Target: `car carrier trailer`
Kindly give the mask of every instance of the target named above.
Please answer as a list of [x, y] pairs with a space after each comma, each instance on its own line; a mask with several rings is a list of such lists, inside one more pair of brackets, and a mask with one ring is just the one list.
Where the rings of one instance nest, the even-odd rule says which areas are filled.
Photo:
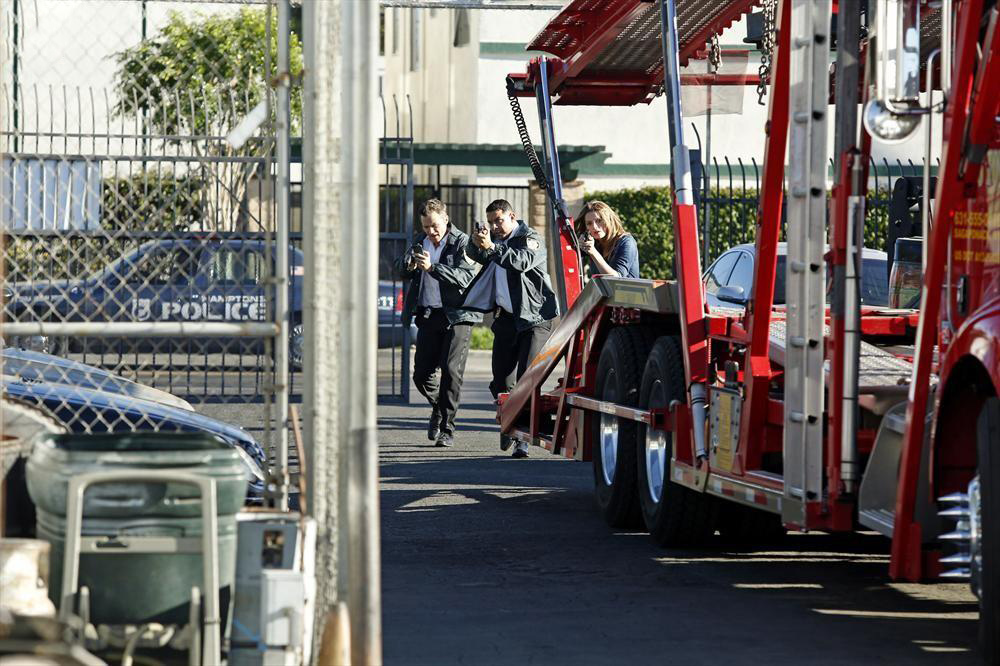
[[[754, 288], [738, 309], [708, 309], [703, 290], [698, 221], [680, 103], [681, 66], [707, 53], [709, 41], [759, 3], [746, 0], [571, 0], [526, 48], [550, 54], [507, 78], [508, 94], [530, 164], [550, 203], [559, 287], [565, 314], [546, 345], [511, 392], [499, 398], [498, 418], [503, 433], [593, 465], [597, 501], [606, 520], [615, 527], [640, 522], [664, 546], [700, 543], [716, 534], [759, 539], [786, 529], [848, 531], [864, 526], [892, 538], [890, 574], [894, 579], [966, 579], [980, 601], [981, 642], [986, 663], [1000, 664], [1000, 164], [1000, 40], [996, 3], [983, 0], [871, 0], [764, 0], [764, 62], [759, 79], [770, 86], [762, 187], [756, 227]], [[558, 104], [625, 105], [648, 103], [662, 93], [667, 100], [676, 281], [595, 278], [584, 284], [580, 252], [562, 194], [552, 110]], [[863, 307], [859, 297], [864, 213], [871, 140], [902, 141], [922, 127], [925, 133], [922, 288], [919, 311]], [[787, 214], [786, 307], [774, 308], [776, 257], [783, 207]], [[536, 98], [544, 155], [537, 157], [523, 122], [518, 98]], [[716, 86], [756, 84], [757, 76], [708, 76]], [[835, 126], [832, 187], [828, 198], [827, 126]], [[941, 150], [934, 191], [930, 191], [931, 146]], [[932, 114], [942, 115], [941, 137], [929, 134]], [[558, 366], [563, 368], [554, 391], [541, 389]]]

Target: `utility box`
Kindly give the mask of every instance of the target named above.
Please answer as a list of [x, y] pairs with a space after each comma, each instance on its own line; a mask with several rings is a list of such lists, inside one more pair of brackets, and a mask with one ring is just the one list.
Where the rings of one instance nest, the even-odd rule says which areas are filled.
[[244, 511], [237, 516], [238, 550], [236, 568], [236, 597], [229, 665], [234, 666], [289, 666], [308, 662], [311, 642], [304, 637], [311, 635], [315, 585], [313, 574], [315, 535], [314, 522], [295, 513]]

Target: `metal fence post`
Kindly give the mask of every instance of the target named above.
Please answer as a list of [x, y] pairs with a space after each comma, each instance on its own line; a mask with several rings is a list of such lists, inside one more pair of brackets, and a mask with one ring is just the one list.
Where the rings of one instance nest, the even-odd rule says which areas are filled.
[[289, 271], [290, 125], [290, 55], [289, 51], [290, 9], [288, 0], [277, 0], [278, 33], [277, 40], [276, 138], [277, 144], [277, 204], [274, 283], [276, 292], [274, 314], [278, 332], [275, 342], [275, 400], [274, 405], [275, 443], [277, 447], [278, 506], [279, 510], [287, 510], [289, 495], [288, 439], [289, 385]]
[[337, 278], [340, 259], [335, 250], [336, 218], [339, 212], [340, 189], [329, 185], [339, 180], [337, 146], [339, 142], [341, 101], [336, 89], [339, 84], [337, 53], [340, 37], [339, 2], [308, 2], [303, 5], [304, 78], [303, 113], [303, 210], [302, 214], [303, 248], [305, 255], [304, 316], [303, 415], [308, 511], [315, 518], [317, 525], [315, 632], [313, 638], [313, 655], [319, 654], [320, 640], [327, 614], [336, 608], [340, 542], [341, 505], [338, 497], [340, 453], [337, 441], [340, 357], [337, 353], [336, 304], [342, 285]]
[[346, 525], [340, 524], [342, 543], [346, 534], [347, 566], [340, 569], [340, 596], [347, 599], [351, 615], [352, 662], [356, 665], [382, 664], [381, 633], [378, 470], [378, 446], [376, 432], [376, 348], [371, 343], [377, 332], [376, 311], [370, 306], [377, 300], [377, 277], [372, 268], [377, 266], [378, 252], [377, 220], [378, 216], [378, 130], [375, 111], [378, 103], [378, 79], [379, 7], [377, 3], [344, 1], [339, 3], [341, 26], [341, 86], [333, 91], [342, 97], [339, 231], [343, 244], [340, 330], [341, 382], [350, 383], [350, 390], [341, 390], [338, 440], [345, 454]]
[[305, 4], [306, 48], [304, 167], [304, 227], [307, 256], [306, 357], [306, 412], [309, 453], [309, 507], [319, 523], [317, 562], [317, 629], [338, 600], [347, 600], [351, 619], [352, 664], [381, 664], [381, 625], [378, 524], [377, 447], [375, 424], [375, 318], [377, 247], [378, 158], [376, 117], [377, 85], [378, 4], [338, 0]]

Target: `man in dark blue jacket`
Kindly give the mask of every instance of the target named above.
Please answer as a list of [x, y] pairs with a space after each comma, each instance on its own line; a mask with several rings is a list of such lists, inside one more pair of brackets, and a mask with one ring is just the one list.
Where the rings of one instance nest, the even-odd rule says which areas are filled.
[[[488, 227], [475, 232], [468, 250], [469, 256], [484, 267], [466, 295], [465, 306], [469, 309], [494, 312], [491, 392], [495, 398], [501, 393], [509, 392], [531, 363], [549, 337], [552, 321], [558, 314], [558, 306], [548, 278], [546, 249], [542, 237], [517, 218], [510, 203], [505, 200], [495, 200], [486, 209]], [[517, 458], [528, 457], [527, 445], [521, 441], [511, 456]], [[514, 441], [504, 434], [501, 438], [501, 449], [506, 451]]]
[[403, 278], [409, 280], [402, 313], [403, 324], [408, 327], [414, 318], [418, 329], [413, 378], [416, 387], [428, 400], [432, 408], [427, 434], [440, 447], [447, 447], [453, 444], [455, 419], [471, 337], [472, 325], [482, 320], [481, 314], [460, 309], [467, 288], [478, 270], [467, 254], [468, 236], [450, 225], [445, 205], [439, 199], [429, 199], [421, 206], [420, 217], [424, 235], [417, 240], [422, 249], [418, 252], [408, 252], [397, 260], [397, 269]]

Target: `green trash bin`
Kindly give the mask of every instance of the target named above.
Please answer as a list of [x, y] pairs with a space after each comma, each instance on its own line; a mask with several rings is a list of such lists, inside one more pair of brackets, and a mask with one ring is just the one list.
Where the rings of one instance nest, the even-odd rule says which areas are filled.
[[[62, 585], [68, 482], [72, 477], [91, 472], [134, 469], [184, 472], [213, 478], [216, 482], [218, 521], [220, 601], [223, 619], [226, 615], [235, 575], [236, 513], [242, 508], [249, 480], [240, 456], [230, 445], [211, 435], [179, 433], [133, 433], [101, 435], [50, 435], [35, 446], [26, 466], [28, 489], [37, 511], [37, 537], [51, 543], [50, 596], [58, 607]], [[136, 553], [132, 554], [81, 555], [79, 585], [89, 587], [91, 619], [95, 624], [184, 623], [188, 620], [191, 587], [202, 587], [201, 554]], [[197, 490], [188, 485], [150, 482], [100, 484], [85, 491], [82, 536], [132, 537], [145, 536], [196, 537], [202, 536], [201, 505]]]

